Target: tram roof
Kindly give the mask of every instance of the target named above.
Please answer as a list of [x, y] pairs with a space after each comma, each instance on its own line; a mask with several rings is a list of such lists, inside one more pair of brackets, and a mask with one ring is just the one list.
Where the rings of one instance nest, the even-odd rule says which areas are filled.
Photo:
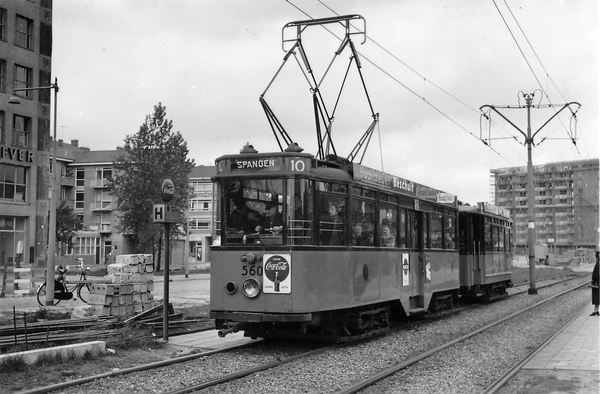
[[396, 176], [355, 163], [349, 162], [341, 158], [329, 161], [317, 161], [312, 154], [297, 152], [272, 152], [268, 153], [244, 153], [224, 155], [215, 160], [217, 167], [217, 177], [224, 176], [262, 176], [286, 173], [296, 175], [300, 173], [308, 174], [325, 181], [354, 181], [366, 187], [370, 186], [385, 191], [398, 193], [446, 205], [456, 206], [457, 200], [455, 195]]

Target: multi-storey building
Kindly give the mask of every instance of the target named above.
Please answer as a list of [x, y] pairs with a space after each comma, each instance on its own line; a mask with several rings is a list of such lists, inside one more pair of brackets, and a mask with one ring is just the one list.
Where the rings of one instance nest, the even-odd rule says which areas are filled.
[[213, 222], [213, 211], [216, 207], [213, 197], [213, 185], [210, 178], [216, 175], [216, 166], [196, 166], [192, 170], [189, 176], [189, 180], [191, 196], [189, 201], [188, 220], [188, 244], [187, 249], [191, 255], [198, 261], [209, 261], [208, 253], [211, 240], [211, 233]]
[[[533, 166], [534, 178], [536, 244], [547, 245], [554, 254], [561, 254], [568, 250], [583, 248], [593, 249], [599, 246], [599, 159], [550, 163]], [[509, 209], [514, 225], [514, 245], [516, 254], [527, 254], [528, 241], [528, 207], [527, 184], [527, 167], [511, 167], [490, 170], [490, 183], [495, 197], [494, 204]]]
[[49, 188], [51, 89], [14, 92], [19, 98], [20, 104], [10, 104], [9, 100], [13, 94], [13, 89], [41, 87], [51, 85], [52, 27], [52, 2], [48, 0], [0, 0], [0, 265], [26, 262], [44, 266], [47, 251], [49, 204]]
[[126, 152], [122, 147], [115, 150], [96, 151], [84, 150], [78, 158], [69, 164], [69, 170], [74, 178], [73, 205], [74, 211], [79, 219], [80, 227], [73, 241], [72, 248], [68, 253], [73, 258], [82, 258], [87, 265], [110, 263], [113, 261], [107, 261], [107, 256], [113, 251], [122, 252], [127, 251], [125, 238], [116, 229], [117, 218], [115, 213], [116, 202], [111, 194], [109, 182], [113, 175], [114, 170], [113, 166], [115, 161]]

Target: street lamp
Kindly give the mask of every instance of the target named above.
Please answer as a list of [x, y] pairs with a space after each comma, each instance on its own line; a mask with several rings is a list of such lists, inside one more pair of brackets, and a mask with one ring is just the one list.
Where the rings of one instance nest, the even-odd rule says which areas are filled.
[[[53, 157], [52, 166], [53, 170], [51, 182], [50, 197], [49, 235], [46, 271], [46, 306], [54, 306], [54, 282], [55, 260], [54, 262], [56, 239], [56, 220], [57, 198], [58, 176], [59, 170], [57, 166], [57, 142], [56, 138], [57, 126], [57, 95], [59, 88], [55, 77], [55, 83], [48, 86], [25, 88], [17, 88], [13, 89], [13, 93], [23, 91], [44, 90], [49, 89], [54, 90], [54, 97], [53, 148]], [[21, 104], [19, 96], [14, 95], [7, 101], [11, 104]]]

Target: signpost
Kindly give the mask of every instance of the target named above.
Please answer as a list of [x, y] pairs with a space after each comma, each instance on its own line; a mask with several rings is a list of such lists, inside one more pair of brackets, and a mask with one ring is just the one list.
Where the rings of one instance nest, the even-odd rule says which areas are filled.
[[168, 341], [169, 287], [169, 274], [170, 252], [170, 223], [178, 223], [180, 220], [180, 214], [179, 209], [172, 205], [167, 203], [172, 200], [174, 193], [174, 183], [169, 179], [165, 179], [162, 184], [161, 189], [161, 196], [165, 204], [154, 204], [153, 211], [153, 223], [163, 223], [165, 230], [165, 252], [164, 275], [164, 288], [163, 311], [163, 340]]

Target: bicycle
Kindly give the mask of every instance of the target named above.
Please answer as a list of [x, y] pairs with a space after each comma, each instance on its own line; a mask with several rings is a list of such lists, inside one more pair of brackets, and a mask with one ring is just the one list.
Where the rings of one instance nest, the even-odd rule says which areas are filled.
[[[79, 259], [79, 266], [81, 270], [81, 274], [78, 282], [68, 283], [65, 276], [67, 269], [62, 269], [62, 265], [57, 268], [58, 276], [55, 280], [55, 282], [53, 306], [56, 306], [62, 299], [69, 300], [71, 299], [76, 300], [78, 298], [86, 304], [90, 294], [89, 283], [87, 280], [86, 273], [90, 268], [84, 268], [82, 259]], [[37, 289], [37, 300], [40, 306], [46, 306], [46, 281]], [[72, 298], [75, 291], [77, 295], [77, 298]], [[69, 288], [69, 284], [73, 284], [73, 286]]]

